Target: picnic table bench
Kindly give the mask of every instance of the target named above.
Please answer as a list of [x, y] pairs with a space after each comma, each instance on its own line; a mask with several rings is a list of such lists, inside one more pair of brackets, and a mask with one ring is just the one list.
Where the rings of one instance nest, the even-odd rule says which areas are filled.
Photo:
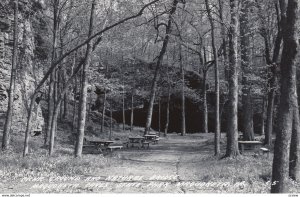
[[109, 151], [111, 152], [116, 149], [121, 149], [124, 147], [120, 145], [109, 145], [107, 148], [107, 150], [111, 150]]
[[269, 157], [270, 149], [263, 147], [262, 148], [261, 146], [260, 151], [262, 151], [263, 154], [267, 154], [268, 159]]

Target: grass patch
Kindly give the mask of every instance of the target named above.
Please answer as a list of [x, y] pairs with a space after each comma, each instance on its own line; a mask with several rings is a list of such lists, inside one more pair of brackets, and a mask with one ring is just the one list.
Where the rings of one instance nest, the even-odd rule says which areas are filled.
[[[26, 178], [33, 178], [42, 177], [50, 179], [52, 177], [91, 177], [102, 176], [105, 170], [111, 170], [112, 175], [134, 175], [140, 171], [145, 170], [142, 165], [149, 165], [149, 163], [136, 163], [132, 161], [123, 160], [126, 156], [113, 153], [105, 156], [98, 154], [83, 154], [82, 158], [74, 158], [74, 145], [63, 142], [68, 138], [59, 137], [55, 146], [55, 152], [53, 156], [48, 157], [48, 148], [43, 146], [43, 140], [42, 136], [31, 138], [30, 145], [30, 153], [26, 158], [22, 158], [23, 136], [19, 136], [13, 136], [12, 148], [4, 152], [0, 152], [0, 179], [13, 185], [14, 182], [19, 182]], [[219, 159], [213, 156], [213, 135], [196, 135], [184, 136], [191, 144], [200, 142], [200, 147], [196, 146], [195, 150], [185, 152], [179, 156], [181, 162], [178, 161], [178, 167], [173, 168], [178, 170], [182, 180], [190, 180], [207, 183], [216, 182], [229, 183], [229, 187], [213, 187], [211, 191], [215, 193], [219, 192], [238, 193], [270, 193], [270, 186], [272, 162], [272, 157], [268, 158], [259, 155], [254, 157], [250, 155], [242, 156], [235, 159], [231, 158]], [[182, 140], [181, 136], [171, 134], [163, 141], [170, 146], [175, 146], [171, 143], [178, 143], [181, 147]], [[130, 133], [117, 130], [113, 136], [124, 140], [130, 135], [142, 134], [142, 130]], [[177, 159], [177, 151], [176, 154], [169, 157], [170, 163], [151, 163], [151, 165], [159, 167], [155, 169], [172, 168], [173, 157]], [[154, 151], [153, 154], [143, 153], [144, 150], [137, 150], [137, 156], [143, 159], [143, 157], [153, 159], [164, 161], [164, 155], [158, 155], [161, 157], [150, 157], [156, 153]], [[298, 182], [289, 181], [290, 192], [300, 192], [300, 187]], [[192, 188], [197, 192], [207, 192], [197, 188]], [[135, 156], [135, 152], [128, 152], [128, 156]], [[83, 188], [79, 188], [78, 192], [88, 192]], [[58, 136], [69, 133], [60, 131]], [[222, 143], [221, 150], [225, 150], [225, 143]], [[139, 192], [143, 192], [141, 187]]]

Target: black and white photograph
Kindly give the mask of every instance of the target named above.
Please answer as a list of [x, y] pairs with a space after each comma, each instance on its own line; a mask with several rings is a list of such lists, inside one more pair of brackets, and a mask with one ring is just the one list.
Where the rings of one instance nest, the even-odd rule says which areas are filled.
[[93, 195], [97, 194], [122, 195], [172, 195], [260, 194], [269, 195], [277, 192], [290, 197], [300, 196], [300, 120], [299, 116], [300, 68], [300, 0], [0, 0], [0, 197], [25, 197], [44, 195]]

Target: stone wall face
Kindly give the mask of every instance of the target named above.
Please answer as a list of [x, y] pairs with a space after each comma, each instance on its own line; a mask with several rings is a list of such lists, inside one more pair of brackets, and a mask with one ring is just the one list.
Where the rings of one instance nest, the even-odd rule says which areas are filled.
[[[17, 74], [16, 86], [15, 90], [14, 106], [12, 128], [12, 133], [20, 132], [24, 132], [26, 126], [26, 122], [31, 96], [34, 91], [37, 84], [42, 75], [42, 71], [41, 68], [37, 68], [34, 56], [35, 43], [34, 38], [34, 31], [29, 17], [25, 18], [21, 13], [19, 16], [19, 28], [18, 39], [19, 45], [18, 49]], [[13, 14], [5, 14], [0, 16], [0, 122], [0, 126], [3, 127], [8, 103], [8, 91], [10, 82], [11, 64], [12, 60], [13, 32]], [[33, 127], [32, 131], [41, 130], [44, 124], [44, 120], [40, 106], [36, 104], [33, 114]], [[5, 22], [7, 26], [4, 25]], [[2, 27], [1, 25], [2, 20]]]

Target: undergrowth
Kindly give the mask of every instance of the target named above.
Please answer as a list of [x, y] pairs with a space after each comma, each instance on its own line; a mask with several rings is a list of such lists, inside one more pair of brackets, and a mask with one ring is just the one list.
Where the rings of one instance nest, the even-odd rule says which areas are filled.
[[[26, 178], [33, 178], [42, 177], [46, 178], [67, 176], [72, 177], [77, 176], [84, 177], [101, 175], [104, 170], [109, 169], [110, 165], [114, 165], [123, 164], [122, 158], [116, 158], [112, 156], [104, 156], [100, 154], [83, 154], [83, 158], [75, 158], [73, 153], [74, 145], [64, 142], [64, 137], [57, 141], [55, 154], [49, 158], [47, 148], [43, 147], [42, 141], [42, 136], [31, 139], [30, 146], [30, 154], [24, 158], [22, 156], [23, 138], [20, 134], [19, 136], [13, 136], [12, 148], [6, 151], [0, 153], [0, 179], [2, 183], [7, 182], [19, 182]], [[254, 155], [249, 154], [244, 156], [240, 156], [236, 158], [230, 158], [220, 159], [212, 155], [213, 149], [212, 145], [213, 141], [210, 139], [204, 143], [205, 147], [211, 147], [211, 152], [204, 152], [196, 156], [195, 162], [185, 163], [187, 169], [194, 170], [193, 175], [196, 181], [206, 183], [217, 182], [228, 183], [229, 185], [225, 187], [211, 187], [209, 191], [199, 188], [187, 189], [186, 192], [211, 192], [215, 193], [219, 192], [234, 193], [269, 193], [271, 182], [272, 153], [268, 159], [265, 155]], [[290, 180], [289, 185], [291, 193], [300, 191], [299, 183]], [[133, 167], [130, 163], [127, 167]], [[122, 132], [122, 136], [126, 135]]]

